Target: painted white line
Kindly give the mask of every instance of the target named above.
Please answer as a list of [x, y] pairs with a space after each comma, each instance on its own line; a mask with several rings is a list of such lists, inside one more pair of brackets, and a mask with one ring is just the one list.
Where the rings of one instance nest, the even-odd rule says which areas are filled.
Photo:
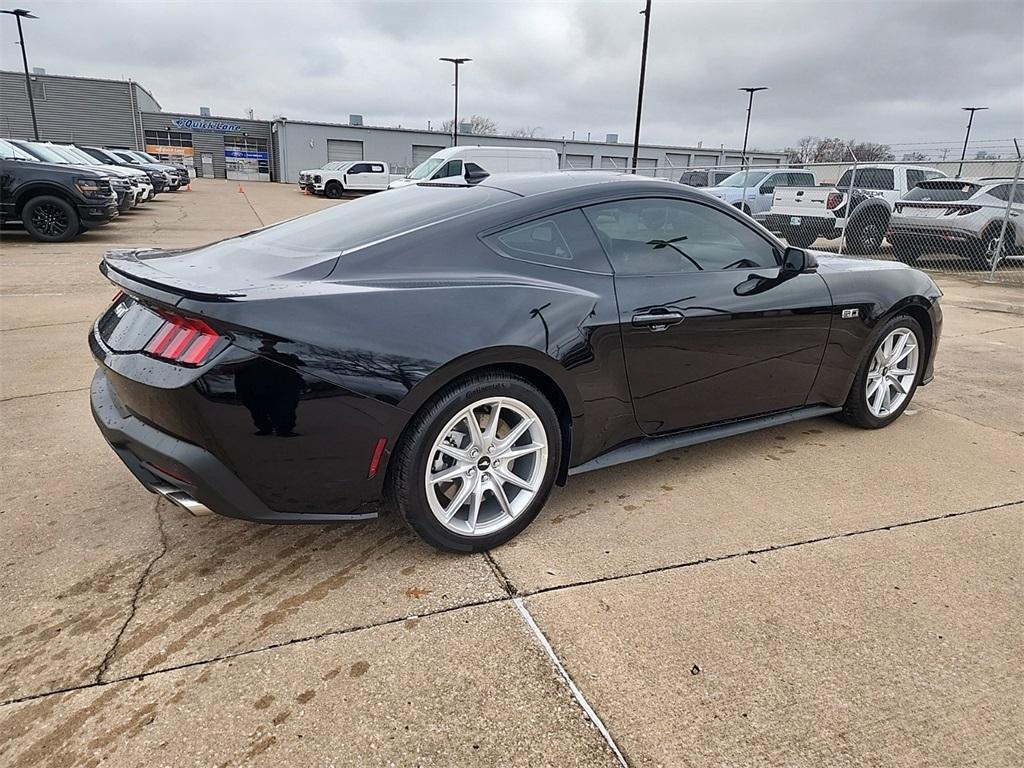
[[521, 616], [567, 685], [573, 697], [602, 736], [622, 767], [629, 768], [628, 764], [607, 728], [601, 719], [593, 709], [558, 658], [549, 642], [525, 606], [522, 599], [515, 596], [512, 601]]

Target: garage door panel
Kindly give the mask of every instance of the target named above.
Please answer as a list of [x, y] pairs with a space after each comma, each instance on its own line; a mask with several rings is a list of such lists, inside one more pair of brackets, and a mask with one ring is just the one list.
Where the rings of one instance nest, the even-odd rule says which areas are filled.
[[417, 166], [429, 158], [434, 154], [445, 148], [440, 146], [422, 145], [414, 145], [412, 147], [412, 166]]
[[564, 167], [576, 169], [586, 169], [593, 168], [593, 163], [594, 159], [592, 155], [578, 154], [565, 154], [565, 160]]
[[327, 139], [328, 162], [338, 161], [342, 162], [363, 160], [363, 142], [349, 140]]

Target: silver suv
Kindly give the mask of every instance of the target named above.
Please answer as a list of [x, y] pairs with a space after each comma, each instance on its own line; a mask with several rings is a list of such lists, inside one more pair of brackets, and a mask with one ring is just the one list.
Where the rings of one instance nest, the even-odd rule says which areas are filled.
[[967, 257], [976, 268], [987, 269], [1007, 256], [1024, 252], [1024, 183], [1018, 182], [1015, 190], [1001, 250], [997, 254], [997, 247], [1014, 180], [1007, 178], [944, 179], [924, 180], [895, 203], [887, 235], [896, 256], [905, 263], [913, 264], [925, 253], [955, 253]]

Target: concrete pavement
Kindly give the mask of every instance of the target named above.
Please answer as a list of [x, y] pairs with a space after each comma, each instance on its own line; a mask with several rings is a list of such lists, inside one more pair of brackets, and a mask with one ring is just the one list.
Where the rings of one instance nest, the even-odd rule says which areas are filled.
[[217, 517], [194, 519], [143, 491], [100, 438], [89, 416], [86, 390], [92, 370], [84, 333], [114, 292], [95, 267], [104, 249], [134, 245], [192, 246], [333, 204], [282, 185], [200, 181], [73, 243], [45, 247], [4, 232], [0, 268], [0, 430], [4, 436], [0, 496], [0, 765], [617, 765], [618, 759], [511, 602], [520, 595], [555, 654], [630, 765], [1021, 765], [1021, 740], [1024, 508], [1024, 291], [942, 278], [946, 324], [935, 383], [921, 390], [907, 416], [883, 432], [863, 432], [825, 418], [698, 447], [572, 479], [521, 537], [486, 556], [444, 556], [419, 543], [394, 517], [346, 526], [263, 527]]

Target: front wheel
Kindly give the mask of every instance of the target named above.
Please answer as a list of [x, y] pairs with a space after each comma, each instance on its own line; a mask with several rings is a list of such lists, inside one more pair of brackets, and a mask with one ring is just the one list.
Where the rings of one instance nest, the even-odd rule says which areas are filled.
[[533, 385], [516, 376], [494, 373], [475, 376], [451, 385], [428, 403], [418, 414], [392, 460], [388, 496], [403, 518], [425, 541], [440, 549], [462, 552], [481, 552], [506, 542], [523, 530], [538, 514], [550, 493], [561, 458], [561, 433], [557, 416], [549, 401]]
[[27, 232], [37, 241], [50, 242], [62, 242], [70, 240], [79, 234], [80, 220], [74, 207], [66, 201], [56, 196], [42, 196], [31, 199], [24, 207], [22, 213], [22, 222]]
[[912, 317], [899, 315], [886, 322], [874, 337], [874, 343], [856, 375], [842, 413], [844, 420], [864, 428], [875, 429], [887, 426], [900, 416], [910, 403], [918, 385], [925, 359], [924, 334], [920, 324]]
[[338, 199], [342, 197], [343, 192], [343, 188], [341, 184], [337, 182], [329, 182], [325, 188], [324, 193], [327, 198], [334, 199]]

